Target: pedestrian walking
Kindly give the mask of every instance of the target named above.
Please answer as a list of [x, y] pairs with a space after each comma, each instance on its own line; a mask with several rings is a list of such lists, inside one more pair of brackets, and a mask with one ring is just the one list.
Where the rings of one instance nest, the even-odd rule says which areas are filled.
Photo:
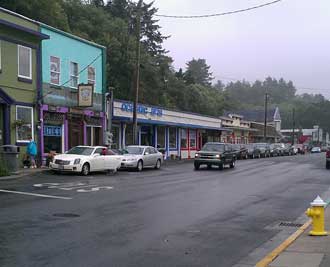
[[37, 146], [34, 140], [33, 140], [31, 136], [29, 136], [29, 141], [30, 141], [27, 147], [27, 153], [30, 159], [31, 168], [35, 168], [37, 167], [36, 165], [35, 158], [37, 154]]

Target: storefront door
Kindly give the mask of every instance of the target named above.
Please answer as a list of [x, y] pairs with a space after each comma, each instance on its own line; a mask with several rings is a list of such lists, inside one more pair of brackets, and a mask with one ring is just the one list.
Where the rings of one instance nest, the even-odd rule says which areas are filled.
[[141, 126], [141, 145], [143, 145], [154, 146], [153, 141], [153, 131], [151, 126]]
[[69, 142], [69, 149], [75, 146], [82, 145], [84, 144], [83, 137], [83, 122], [81, 118], [79, 117], [72, 116], [69, 120]]

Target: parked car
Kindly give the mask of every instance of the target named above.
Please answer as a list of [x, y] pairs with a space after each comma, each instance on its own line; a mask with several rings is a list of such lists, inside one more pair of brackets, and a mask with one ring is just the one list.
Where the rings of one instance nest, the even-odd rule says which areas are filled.
[[159, 152], [156, 148], [149, 146], [127, 146], [123, 151], [123, 158], [121, 164], [121, 168], [134, 169], [138, 171], [142, 171], [144, 167], [153, 167], [156, 169], [160, 169], [163, 161], [163, 154]]
[[199, 170], [199, 169], [201, 165], [206, 165], [210, 169], [213, 165], [218, 166], [219, 169], [223, 169], [225, 165], [229, 165], [230, 169], [235, 167], [236, 157], [236, 153], [233, 149], [231, 144], [220, 143], [216, 142], [209, 142], [204, 145], [200, 151], [195, 154], [194, 165], [195, 170]]
[[256, 158], [260, 158], [261, 156], [259, 148], [254, 144], [250, 143], [252, 144], [246, 144], [245, 146], [247, 149], [248, 157], [253, 159]]
[[270, 155], [273, 157], [282, 155], [281, 154], [281, 152], [279, 147], [277, 146], [275, 145], [277, 144], [270, 144]]
[[270, 149], [269, 144], [265, 143], [256, 143], [255, 145], [259, 150], [261, 158], [262, 157], [270, 157]]
[[283, 155], [287, 155], [289, 156], [294, 155], [294, 148], [289, 144], [284, 144]]
[[321, 148], [319, 147], [314, 147], [311, 149], [311, 153], [321, 153]]
[[297, 151], [297, 154], [305, 154], [305, 149], [303, 144], [295, 144], [294, 146]]
[[274, 145], [276, 148], [278, 152], [279, 156], [281, 156], [285, 155], [285, 145], [282, 143], [275, 143]]
[[328, 148], [326, 152], [326, 169], [330, 169], [330, 148]]
[[248, 157], [248, 150], [244, 144], [233, 144], [232, 147], [235, 152], [236, 155], [236, 159], [247, 159]]
[[63, 154], [56, 155], [53, 160], [49, 165], [51, 170], [58, 171], [63, 171], [80, 173], [87, 176], [90, 172], [101, 171], [115, 171], [121, 166], [122, 156], [118, 155], [108, 155], [104, 152], [107, 151], [107, 147], [97, 146], [77, 146], [70, 149], [70, 150]]

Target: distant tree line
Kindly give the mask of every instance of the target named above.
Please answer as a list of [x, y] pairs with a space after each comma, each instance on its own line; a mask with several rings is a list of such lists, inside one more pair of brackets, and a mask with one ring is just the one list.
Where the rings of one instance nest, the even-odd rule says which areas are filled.
[[[163, 41], [170, 37], [162, 35], [158, 21], [154, 16], [157, 10], [152, 3], [142, 5], [141, 34], [141, 61], [140, 102], [188, 111], [217, 116], [222, 114], [224, 110], [262, 109], [264, 104], [264, 95], [267, 90], [270, 96], [269, 102], [270, 107], [279, 106], [282, 118], [283, 127], [290, 128], [292, 124], [292, 111], [295, 107], [296, 115], [296, 127], [307, 128], [317, 124], [330, 132], [330, 124], [328, 119], [330, 114], [330, 102], [321, 95], [308, 94], [298, 95], [297, 91], [292, 82], [269, 77], [262, 81], [258, 80], [252, 83], [243, 80], [225, 84], [219, 80], [212, 84], [213, 78], [205, 59], [194, 58], [187, 63], [185, 69], [176, 71], [172, 65], [173, 61], [163, 46]], [[106, 3], [101, 0], [0, 0], [0, 6], [89, 40], [107, 46], [107, 77], [108, 85], [115, 87], [115, 97], [128, 100], [133, 100], [135, 52], [136, 40], [135, 36], [137, 7], [135, 2], [124, 0], [113, 0]]]

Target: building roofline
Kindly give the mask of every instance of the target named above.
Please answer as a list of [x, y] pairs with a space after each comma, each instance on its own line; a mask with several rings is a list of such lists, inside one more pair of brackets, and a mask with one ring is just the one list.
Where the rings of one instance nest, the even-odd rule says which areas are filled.
[[12, 15], [18, 17], [29, 21], [38, 25], [39, 23], [36, 21], [32, 19], [22, 15], [13, 11], [6, 9], [2, 7], [0, 7], [0, 10]]
[[70, 38], [75, 39], [77, 40], [85, 43], [99, 48], [106, 49], [106, 47], [102, 45], [96, 43], [82, 38], [78, 36], [72, 34], [61, 30], [46, 24], [41, 22], [37, 22], [40, 26], [55, 32], [66, 36]]

